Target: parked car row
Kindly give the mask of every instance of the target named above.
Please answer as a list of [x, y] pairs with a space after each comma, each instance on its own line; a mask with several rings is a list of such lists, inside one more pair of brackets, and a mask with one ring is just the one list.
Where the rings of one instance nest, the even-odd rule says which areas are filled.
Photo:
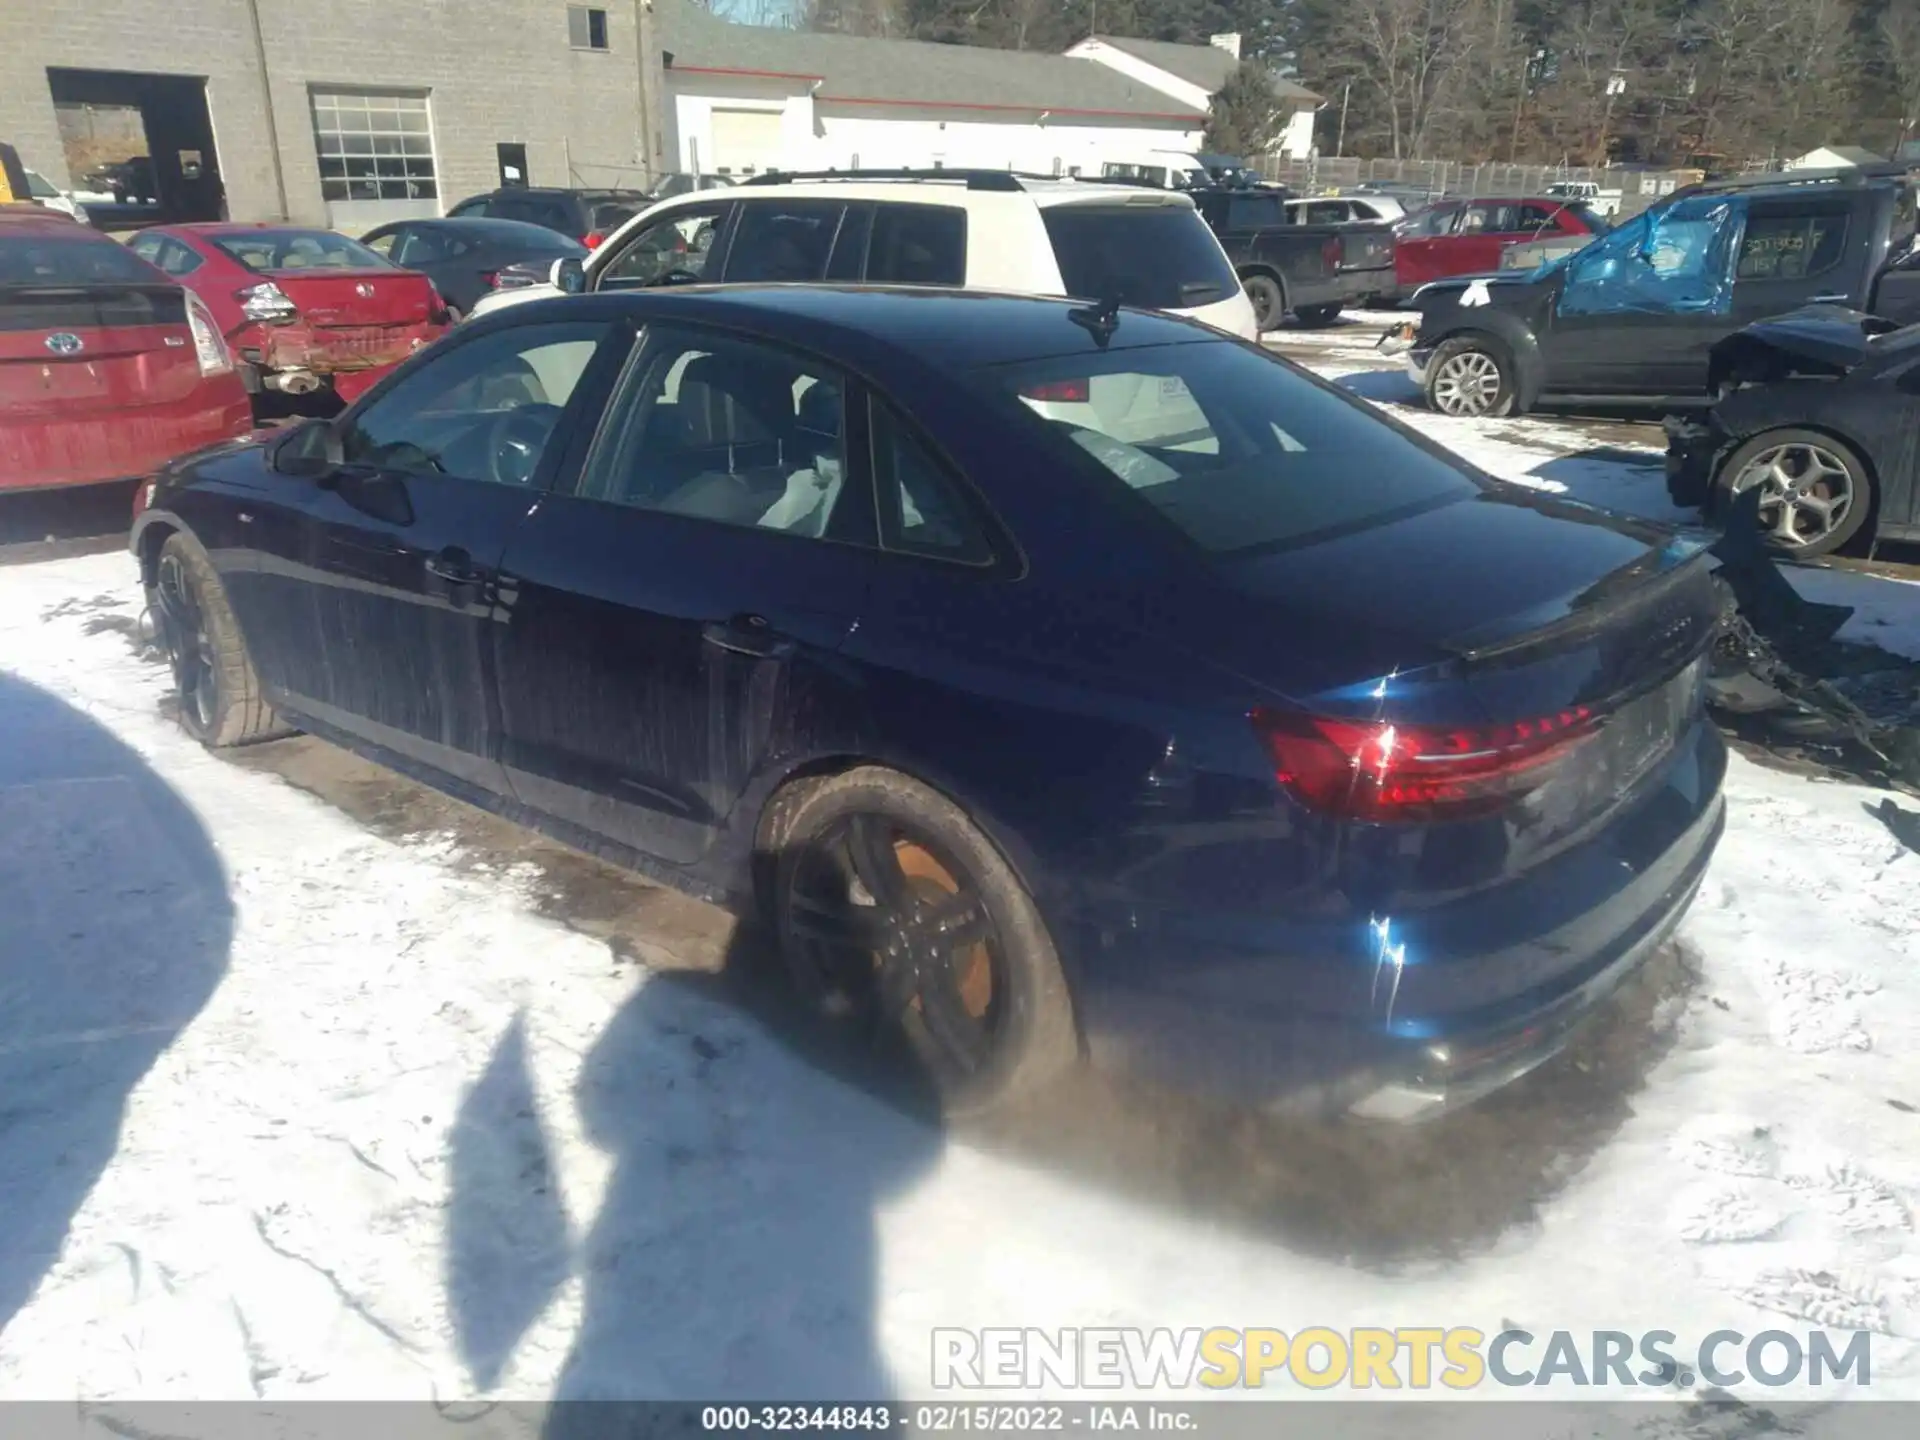
[[1920, 394], [1913, 326], [1920, 324], [1920, 267], [1914, 182], [1903, 166], [1828, 174], [1776, 175], [1702, 183], [1530, 271], [1506, 270], [1429, 282], [1411, 296], [1420, 319], [1400, 328], [1393, 340], [1434, 410], [1458, 417], [1513, 415], [1544, 405], [1602, 404], [1668, 411], [1670, 489], [1676, 502], [1718, 510], [1735, 494], [1760, 486], [1762, 517], [1777, 548], [1804, 556], [1830, 553], [1863, 534], [1899, 538], [1918, 534], [1914, 396]]

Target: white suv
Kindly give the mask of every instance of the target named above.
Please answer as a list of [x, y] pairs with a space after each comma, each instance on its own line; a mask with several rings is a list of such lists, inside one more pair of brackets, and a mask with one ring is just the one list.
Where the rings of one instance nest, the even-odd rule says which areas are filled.
[[[682, 196], [651, 206], [623, 224], [584, 261], [587, 291], [698, 283], [839, 282], [944, 286], [1104, 300], [1174, 312], [1257, 342], [1256, 315], [1219, 243], [1186, 195], [1171, 191], [988, 171], [940, 170], [767, 175], [727, 190]], [[471, 316], [559, 292], [545, 284], [494, 292], [480, 299]]]

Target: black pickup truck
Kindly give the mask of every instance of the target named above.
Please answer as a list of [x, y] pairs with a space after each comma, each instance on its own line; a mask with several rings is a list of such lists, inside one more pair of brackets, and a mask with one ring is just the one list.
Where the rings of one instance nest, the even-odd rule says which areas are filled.
[[1284, 188], [1222, 188], [1188, 192], [1234, 265], [1264, 331], [1277, 328], [1290, 311], [1303, 326], [1318, 327], [1332, 323], [1344, 308], [1392, 291], [1395, 279], [1393, 231], [1387, 224], [1301, 225], [1290, 223]]
[[1433, 409], [1455, 416], [1515, 415], [1543, 403], [1587, 403], [1680, 410], [1705, 407], [1716, 398], [1710, 356], [1717, 343], [1754, 322], [1814, 304], [1843, 306], [1904, 323], [1920, 321], [1920, 255], [1915, 254], [1916, 208], [1914, 184], [1899, 166], [1795, 173], [1719, 181], [1687, 188], [1578, 251], [1529, 270], [1454, 278], [1425, 285], [1411, 299], [1420, 319], [1388, 335], [1387, 347], [1407, 350], [1409, 368]]

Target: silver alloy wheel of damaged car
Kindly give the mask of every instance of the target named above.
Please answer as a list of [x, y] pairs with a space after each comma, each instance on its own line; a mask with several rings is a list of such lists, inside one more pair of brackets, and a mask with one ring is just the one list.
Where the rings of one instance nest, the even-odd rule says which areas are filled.
[[1725, 489], [1728, 498], [1759, 488], [1758, 517], [1765, 538], [1775, 547], [1804, 555], [1826, 554], [1841, 547], [1865, 522], [1868, 500], [1862, 464], [1845, 446], [1825, 436], [1806, 431], [1782, 431], [1753, 440], [1729, 461]]
[[1513, 386], [1499, 356], [1480, 343], [1470, 340], [1458, 340], [1445, 343], [1433, 355], [1426, 386], [1429, 403], [1438, 412], [1458, 419], [1506, 415], [1513, 407]]

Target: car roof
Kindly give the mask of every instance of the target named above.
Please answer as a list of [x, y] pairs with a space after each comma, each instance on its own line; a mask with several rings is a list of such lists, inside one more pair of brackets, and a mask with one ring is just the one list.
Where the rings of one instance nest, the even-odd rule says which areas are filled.
[[859, 177], [837, 178], [830, 173], [770, 183], [753, 182], [731, 186], [723, 199], [712, 192], [696, 192], [659, 201], [652, 209], [665, 213], [665, 206], [697, 206], [742, 201], [804, 197], [919, 204], [942, 204], [965, 208], [986, 207], [1026, 201], [1043, 208], [1071, 204], [1122, 203], [1135, 206], [1192, 206], [1186, 192], [1149, 187], [1064, 177], [1017, 175], [1017, 186], [988, 189], [968, 186], [966, 171], [956, 171], [950, 180], [935, 172], [912, 178]]
[[206, 221], [202, 222], [183, 222], [150, 227], [157, 230], [204, 235], [240, 234], [264, 232], [323, 235], [336, 235], [340, 233], [321, 225], [305, 225], [288, 221], [257, 222]]
[[1121, 308], [1117, 326], [1103, 347], [1089, 328], [1071, 318], [1087, 301], [955, 288], [804, 284], [735, 284], [605, 292], [525, 302], [470, 323], [484, 325], [513, 316], [519, 323], [581, 315], [584, 309], [671, 324], [674, 320], [752, 332], [816, 351], [854, 367], [881, 373], [902, 357], [946, 370], [987, 366], [1072, 354], [1193, 343], [1240, 343], [1232, 337], [1198, 322], [1153, 311]]
[[88, 238], [103, 238], [98, 233], [80, 225], [63, 212], [53, 211], [34, 203], [0, 204], [0, 223], [5, 223], [9, 229], [28, 228], [53, 230], [62, 234], [75, 234]]

